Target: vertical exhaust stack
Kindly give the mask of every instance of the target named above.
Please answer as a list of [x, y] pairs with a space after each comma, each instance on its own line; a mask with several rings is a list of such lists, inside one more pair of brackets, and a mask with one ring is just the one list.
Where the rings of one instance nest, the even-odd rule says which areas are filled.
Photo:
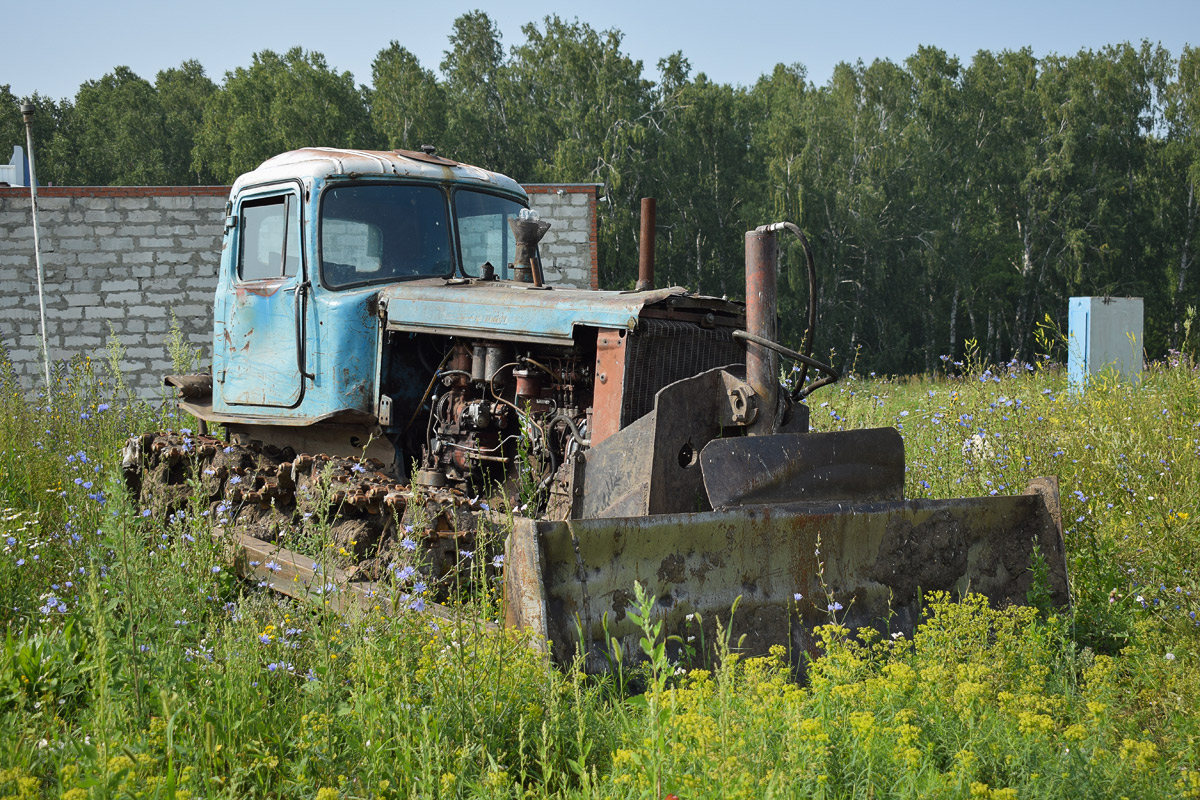
[[656, 222], [656, 199], [647, 197], [641, 200], [640, 234], [639, 251], [639, 270], [636, 290], [640, 292], [653, 289], [655, 281], [655, 244]]
[[[746, 328], [748, 333], [773, 342], [777, 341], [777, 274], [778, 246], [775, 232], [760, 230], [745, 233], [746, 307]], [[779, 402], [779, 354], [762, 345], [747, 341], [746, 378], [757, 398], [758, 410], [757, 418], [748, 428], [749, 435], [770, 435], [776, 431]]]

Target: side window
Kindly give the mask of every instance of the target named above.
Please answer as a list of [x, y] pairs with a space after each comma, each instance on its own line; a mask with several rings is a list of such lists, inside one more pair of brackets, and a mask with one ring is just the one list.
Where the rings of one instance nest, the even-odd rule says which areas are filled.
[[252, 281], [294, 276], [297, 272], [300, 260], [300, 243], [299, 228], [294, 216], [295, 201], [292, 194], [245, 202], [241, 209], [241, 233], [238, 272], [239, 278], [244, 281]]

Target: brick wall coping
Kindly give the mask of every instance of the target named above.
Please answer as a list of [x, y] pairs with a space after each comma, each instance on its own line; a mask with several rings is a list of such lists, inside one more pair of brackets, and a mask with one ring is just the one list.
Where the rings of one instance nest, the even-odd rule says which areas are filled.
[[596, 192], [601, 188], [603, 184], [593, 183], [532, 183], [521, 185], [528, 192], [539, 193], [552, 192], [561, 189], [574, 192], [581, 191], [589, 191]]
[[[230, 191], [230, 186], [38, 186], [38, 197], [143, 197], [162, 196], [179, 197], [212, 196], [227, 197]], [[0, 188], [0, 197], [29, 197], [30, 193], [29, 187], [19, 187], [8, 186]]]
[[[231, 186], [39, 186], [38, 197], [140, 197], [163, 196], [210, 196], [227, 197]], [[597, 192], [602, 184], [579, 183], [575, 184], [524, 184], [523, 188], [530, 194], [552, 193], [562, 189], [568, 192]], [[0, 186], [0, 197], [29, 197], [29, 187]]]

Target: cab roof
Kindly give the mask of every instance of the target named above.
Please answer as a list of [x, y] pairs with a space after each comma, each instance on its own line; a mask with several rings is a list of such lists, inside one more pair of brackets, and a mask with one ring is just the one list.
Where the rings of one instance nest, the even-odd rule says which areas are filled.
[[282, 153], [267, 160], [254, 170], [238, 177], [231, 190], [231, 198], [247, 187], [280, 180], [297, 179], [321, 180], [333, 177], [405, 177], [473, 185], [501, 190], [527, 199], [525, 191], [516, 181], [502, 174], [447, 159], [430, 153], [404, 150], [378, 151], [315, 147], [309, 147]]

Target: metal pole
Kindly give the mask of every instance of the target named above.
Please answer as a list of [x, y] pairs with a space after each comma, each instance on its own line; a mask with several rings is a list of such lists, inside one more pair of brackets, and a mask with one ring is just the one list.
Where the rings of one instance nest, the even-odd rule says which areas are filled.
[[33, 229], [40, 318], [41, 334], [47, 402], [52, 404], [52, 392], [47, 341], [44, 289], [43, 268], [40, 256], [40, 237], [37, 208], [37, 186], [31, 124], [36, 108], [30, 103], [23, 103], [21, 109], [26, 130], [29, 171]]
[[646, 291], [654, 288], [656, 216], [656, 198], [641, 198], [640, 238], [639, 247], [639, 270], [636, 291]]
[[[778, 244], [774, 231], [755, 230], [745, 233], [746, 309], [746, 329], [748, 333], [774, 342], [778, 340], [776, 328]], [[761, 345], [747, 342], [746, 365], [747, 382], [754, 390], [760, 402], [757, 420], [748, 429], [749, 435], [767, 435], [775, 433], [778, 412], [779, 390], [778, 353]]]

